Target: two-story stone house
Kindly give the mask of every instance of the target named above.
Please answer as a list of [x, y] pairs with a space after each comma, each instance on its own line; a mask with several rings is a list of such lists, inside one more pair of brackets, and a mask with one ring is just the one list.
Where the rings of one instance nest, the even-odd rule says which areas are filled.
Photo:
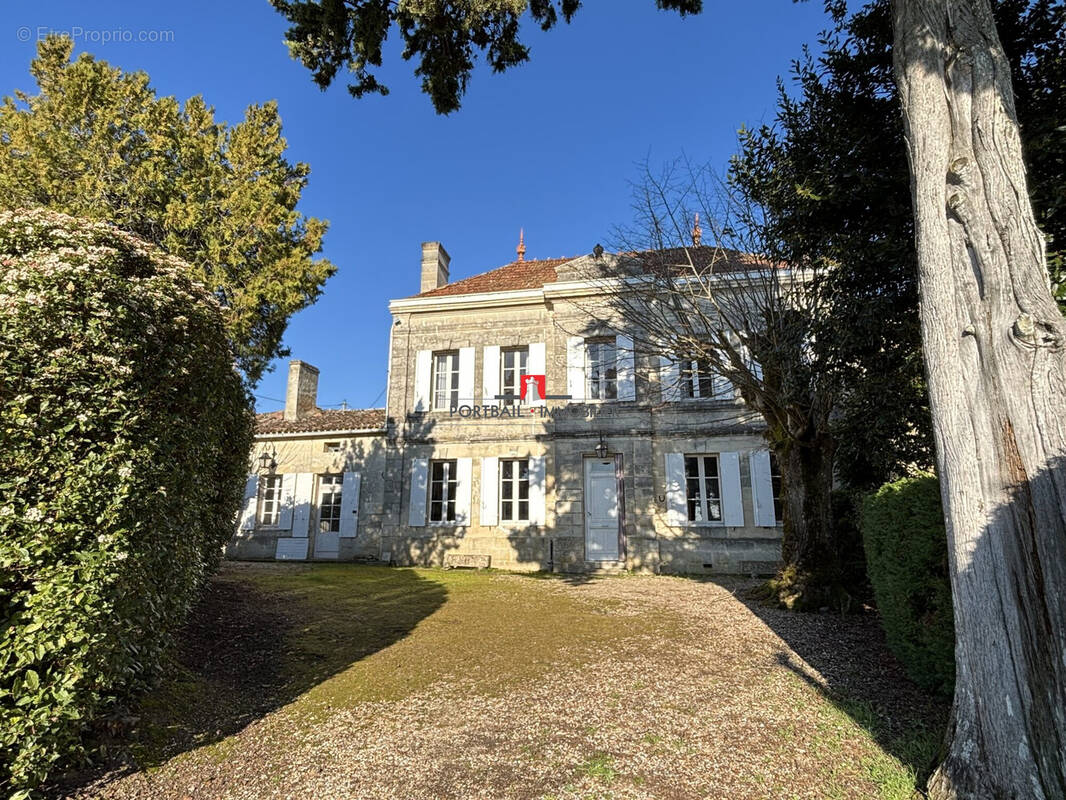
[[[518, 260], [489, 272], [449, 283], [449, 256], [439, 243], [423, 244], [420, 294], [389, 303], [392, 316], [386, 408], [382, 411], [319, 412], [305, 390], [303, 415], [297, 407], [309, 366], [294, 361], [290, 374], [291, 410], [261, 416], [253, 461], [262, 474], [249, 479], [248, 504], [231, 555], [239, 557], [377, 558], [395, 564], [441, 564], [454, 554], [487, 557], [493, 567], [530, 570], [648, 569], [675, 572], [771, 573], [780, 557], [779, 482], [764, 442], [761, 419], [745, 407], [727, 380], [687, 364], [636, 351], [625, 325], [603, 300], [604, 256], [543, 260]], [[333, 423], [330, 414], [351, 415]]]

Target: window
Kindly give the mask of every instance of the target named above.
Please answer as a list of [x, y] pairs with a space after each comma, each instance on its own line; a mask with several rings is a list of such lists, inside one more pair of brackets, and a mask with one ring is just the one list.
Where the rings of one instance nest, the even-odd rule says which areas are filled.
[[431, 461], [430, 494], [430, 511], [429, 518], [431, 522], [455, 522], [456, 518], [455, 500], [457, 491], [457, 461], [453, 460]]
[[501, 351], [500, 373], [501, 377], [501, 394], [519, 397], [521, 393], [520, 377], [527, 372], [528, 348], [515, 348]]
[[433, 410], [448, 410], [458, 406], [459, 381], [459, 357], [457, 351], [434, 353], [433, 368]]
[[685, 457], [686, 490], [688, 518], [689, 522], [698, 522], [721, 521], [721, 499], [718, 460], [717, 455], [691, 455]]
[[335, 453], [340, 452], [341, 448], [340, 442], [325, 442], [324, 445], [324, 452], [331, 453]]
[[260, 478], [259, 511], [259, 524], [265, 526], [277, 526], [280, 518], [280, 507], [282, 475], [268, 475]]
[[529, 521], [529, 478], [528, 469], [529, 463], [527, 459], [519, 460], [500, 460], [500, 517], [502, 521], [509, 522]]
[[694, 360], [684, 359], [679, 362], [681, 396], [686, 399], [706, 399], [715, 397], [715, 375], [709, 362], [705, 360]]
[[325, 475], [320, 477], [319, 486], [319, 532], [326, 533], [340, 532], [341, 503], [343, 479], [341, 475]]
[[770, 473], [772, 486], [773, 504], [775, 519], [778, 524], [782, 524], [783, 518], [782, 487], [781, 471], [778, 460], [772, 452], [769, 459], [770, 463]]
[[592, 400], [613, 400], [617, 398], [617, 364], [615, 344], [613, 340], [591, 340], [586, 343], [586, 372], [588, 383], [586, 397]]

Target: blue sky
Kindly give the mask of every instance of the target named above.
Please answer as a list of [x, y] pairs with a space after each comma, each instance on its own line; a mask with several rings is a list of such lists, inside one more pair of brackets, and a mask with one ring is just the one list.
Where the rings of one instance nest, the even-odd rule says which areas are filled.
[[[263, 0], [117, 3], [80, 1], [9, 4], [0, 38], [0, 95], [34, 87], [27, 70], [38, 34], [53, 30], [75, 33], [76, 52], [87, 51], [125, 69], [147, 71], [158, 93], [184, 99], [200, 93], [223, 120], [238, 121], [248, 104], [278, 99], [291, 160], [310, 163], [312, 171], [300, 210], [332, 222], [323, 253], [340, 267], [318, 302], [292, 319], [285, 340], [294, 355], [320, 367], [319, 405], [362, 407], [383, 404], [389, 319], [387, 301], [418, 292], [421, 241], [441, 240], [451, 255], [453, 281], [512, 261], [519, 229], [524, 227], [528, 258], [579, 255], [610, 239], [611, 227], [631, 221], [629, 181], [637, 178], [639, 161], [659, 164], [681, 155], [723, 168], [736, 148], [737, 128], [773, 120], [777, 80], [826, 24], [821, 2], [794, 3], [789, 0], [707, 1], [704, 15], [685, 19], [656, 9], [652, 0], [588, 1], [572, 23], [546, 34], [527, 24], [525, 36], [532, 49], [532, 61], [501, 75], [476, 70], [462, 109], [449, 117], [437, 117], [393, 40], [381, 75], [392, 94], [354, 101], [341, 84], [321, 93], [302, 66], [290, 60], [283, 44], [284, 20]], [[287, 369], [280, 361], [257, 389], [259, 411], [280, 409]], [[168, 31], [166, 43], [102, 41], [122, 31]]]

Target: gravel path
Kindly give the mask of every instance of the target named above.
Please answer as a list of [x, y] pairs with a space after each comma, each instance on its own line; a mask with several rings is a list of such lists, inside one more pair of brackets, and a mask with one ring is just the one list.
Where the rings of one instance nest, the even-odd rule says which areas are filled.
[[[799, 615], [762, 608], [741, 599], [747, 584], [645, 576], [569, 581], [496, 574], [483, 576], [488, 587], [532, 601], [564, 599], [590, 618], [606, 615], [614, 633], [591, 650], [570, 648], [551, 652], [544, 664], [514, 680], [476, 668], [456, 670], [397, 699], [324, 702], [311, 691], [274, 710], [256, 715], [237, 732], [209, 746], [193, 747], [150, 770], [115, 772], [66, 794], [78, 798], [162, 799], [241, 798], [684, 798], [824, 798], [906, 797], [897, 787], [908, 771], [832, 701], [848, 698], [883, 716], [877, 732], [884, 742], [904, 734], [925, 718], [935, 727], [943, 710], [910, 686], [887, 655], [874, 616]], [[436, 625], [432, 614], [421, 625]]]

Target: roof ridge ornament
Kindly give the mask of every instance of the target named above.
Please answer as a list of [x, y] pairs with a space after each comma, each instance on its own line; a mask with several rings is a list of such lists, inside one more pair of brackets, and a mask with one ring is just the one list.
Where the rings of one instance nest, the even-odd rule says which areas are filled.
[[702, 229], [699, 222], [699, 212], [695, 212], [694, 226], [691, 232], [692, 238], [693, 246], [697, 247], [701, 246], [702, 234]]
[[518, 262], [523, 262], [525, 259], [526, 248], [524, 244], [524, 229], [520, 229], [520, 233], [519, 242], [516, 250]]

